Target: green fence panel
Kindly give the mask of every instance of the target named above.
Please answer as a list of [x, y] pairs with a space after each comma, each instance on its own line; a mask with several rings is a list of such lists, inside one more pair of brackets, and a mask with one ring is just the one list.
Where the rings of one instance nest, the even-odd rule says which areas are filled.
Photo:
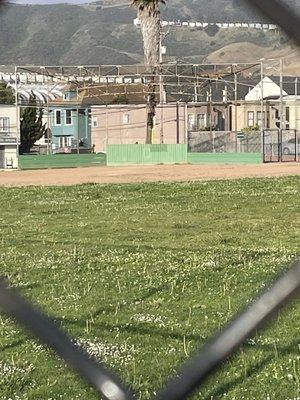
[[262, 164], [262, 153], [188, 153], [188, 163], [193, 164]]
[[54, 155], [23, 155], [19, 156], [19, 165], [20, 169], [36, 169], [59, 168], [71, 168], [89, 166], [106, 165], [106, 156], [103, 154], [56, 154]]
[[125, 165], [148, 164], [166, 164], [187, 163], [187, 145], [183, 144], [156, 144], [148, 145], [134, 144], [132, 145], [107, 145], [107, 165]]

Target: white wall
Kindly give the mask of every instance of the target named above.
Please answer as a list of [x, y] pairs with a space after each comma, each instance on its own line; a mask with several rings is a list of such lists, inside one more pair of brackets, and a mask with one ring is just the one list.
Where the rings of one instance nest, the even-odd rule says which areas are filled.
[[[18, 144], [6, 144], [1, 146], [1, 164], [0, 168], [18, 168]], [[16, 111], [16, 107], [13, 105], [0, 105], [0, 117], [9, 118], [9, 134], [14, 137], [17, 137], [17, 123], [18, 117]], [[1, 131], [0, 134], [1, 136]]]
[[6, 145], [4, 148], [4, 153], [6, 168], [12, 168], [17, 169], [18, 167], [18, 146], [16, 145]]
[[10, 120], [10, 131], [12, 134], [16, 134], [17, 130], [17, 120], [16, 107], [13, 105], [1, 105], [0, 103], [0, 118], [2, 117], [6, 118], [7, 116]]

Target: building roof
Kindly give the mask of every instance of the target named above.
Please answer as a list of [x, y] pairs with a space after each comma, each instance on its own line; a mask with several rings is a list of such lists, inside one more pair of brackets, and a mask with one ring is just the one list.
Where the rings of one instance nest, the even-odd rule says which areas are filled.
[[[121, 102], [124, 104], [146, 104], [149, 91], [148, 85], [144, 84], [127, 84], [121, 83], [117, 84], [113, 83], [97, 83], [99, 84], [87, 85], [82, 85], [78, 87], [78, 96], [76, 95], [72, 100], [66, 100], [61, 96], [50, 102], [50, 105], [73, 106], [79, 105], [82, 107], [86, 107], [94, 105], [100, 105], [117, 104]], [[158, 93], [156, 93], [156, 97], [158, 100]]]
[[[31, 94], [34, 94], [38, 103], [42, 105], [42, 104], [46, 104], [48, 100], [51, 101], [63, 96], [64, 90], [68, 89], [69, 85], [63, 84], [42, 83], [36, 84], [28, 84], [18, 83], [18, 96], [20, 104], [25, 103], [29, 100]], [[15, 85], [8, 82], [8, 86], [15, 92]]]
[[[245, 100], [250, 101], [261, 100], [262, 98], [262, 89], [263, 91], [263, 97], [264, 99], [269, 98], [276, 98], [280, 97], [281, 90], [279, 85], [273, 81], [273, 80], [268, 77], [263, 77], [265, 78], [261, 81], [251, 90], [249, 92], [245, 97]], [[285, 97], [288, 93], [285, 91], [282, 92]]]

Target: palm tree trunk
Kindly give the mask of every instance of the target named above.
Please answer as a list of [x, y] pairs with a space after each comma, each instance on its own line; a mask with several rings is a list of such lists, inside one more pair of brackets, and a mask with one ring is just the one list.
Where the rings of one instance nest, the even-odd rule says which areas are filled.
[[158, 65], [159, 61], [160, 39], [161, 28], [159, 11], [155, 10], [150, 10], [145, 8], [138, 10], [138, 17], [141, 24], [141, 28], [143, 39], [144, 52], [145, 58], [145, 64], [149, 67], [154, 67]]
[[151, 145], [153, 137], [154, 122], [156, 111], [156, 76], [158, 71], [158, 67], [160, 59], [160, 40], [161, 28], [159, 12], [156, 10], [150, 10], [146, 8], [138, 10], [138, 17], [141, 23], [141, 28], [143, 39], [145, 63], [148, 69], [151, 74], [150, 81], [148, 85], [147, 112], [147, 128], [146, 143]]
[[156, 112], [156, 94], [155, 75], [156, 71], [154, 70], [152, 75], [150, 79], [150, 83], [148, 84], [148, 88], [147, 109], [147, 130], [146, 143], [148, 144], [152, 144], [153, 140], [153, 136], [154, 124]]

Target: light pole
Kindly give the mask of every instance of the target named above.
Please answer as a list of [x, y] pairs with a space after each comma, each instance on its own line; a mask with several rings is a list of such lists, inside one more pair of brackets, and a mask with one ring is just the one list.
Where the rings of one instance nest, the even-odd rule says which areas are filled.
[[18, 87], [17, 74], [18, 68], [19, 67], [15, 66], [15, 108], [16, 126], [17, 145], [17, 157], [19, 161], [19, 144], [21, 140], [20, 135], [20, 119], [18, 103]]
[[237, 116], [238, 108], [238, 85], [237, 74], [235, 71], [234, 76], [234, 83], [235, 87], [234, 92], [234, 98], [235, 116], [235, 152], [237, 153], [238, 150], [237, 145], [237, 134], [238, 128], [237, 130], [238, 120], [238, 114]]
[[264, 62], [263, 64], [264, 59], [261, 59], [261, 133], [263, 134], [265, 127], [265, 123], [264, 106]]

